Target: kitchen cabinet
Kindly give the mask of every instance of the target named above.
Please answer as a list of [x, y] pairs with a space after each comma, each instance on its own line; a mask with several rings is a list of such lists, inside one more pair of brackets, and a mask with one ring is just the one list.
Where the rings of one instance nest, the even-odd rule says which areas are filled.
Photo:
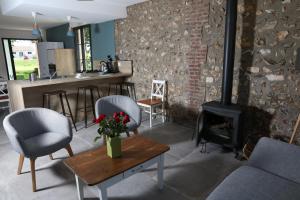
[[75, 50], [73, 49], [55, 49], [55, 57], [56, 71], [58, 76], [66, 76], [75, 75], [76, 71], [75, 54]]

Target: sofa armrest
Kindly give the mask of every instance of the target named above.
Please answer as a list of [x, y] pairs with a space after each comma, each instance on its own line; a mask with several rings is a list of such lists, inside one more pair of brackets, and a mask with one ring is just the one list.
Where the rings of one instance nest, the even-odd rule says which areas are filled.
[[276, 140], [264, 137], [260, 139], [254, 150], [249, 158], [248, 165], [267, 171], [274, 174], [288, 179], [296, 182], [300, 183], [300, 149], [298, 146], [290, 144]]

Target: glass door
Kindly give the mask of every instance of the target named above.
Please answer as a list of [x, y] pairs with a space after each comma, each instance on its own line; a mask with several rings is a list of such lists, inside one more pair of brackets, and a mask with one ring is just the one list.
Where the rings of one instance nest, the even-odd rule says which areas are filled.
[[37, 50], [37, 46], [38, 40], [22, 39], [2, 39], [3, 44], [4, 48], [7, 67], [8, 76], [9, 80], [28, 80], [29, 78], [30, 73], [35, 72], [37, 73], [39, 68], [39, 63]]

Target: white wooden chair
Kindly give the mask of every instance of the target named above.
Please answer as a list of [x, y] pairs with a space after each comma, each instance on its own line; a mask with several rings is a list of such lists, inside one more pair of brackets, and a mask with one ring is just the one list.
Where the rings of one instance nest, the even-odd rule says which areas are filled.
[[[0, 81], [0, 109], [4, 109], [9, 108], [9, 99], [7, 87], [7, 81]], [[3, 101], [4, 103], [7, 102], [7, 104], [3, 104], [2, 106]]]
[[[137, 103], [140, 107], [142, 107], [145, 112], [150, 114], [150, 127], [152, 127], [152, 122], [153, 116], [158, 115], [162, 115], [162, 120], [163, 124], [165, 122], [166, 114], [165, 108], [166, 82], [165, 80], [153, 80], [152, 83], [151, 93], [151, 97], [150, 99], [138, 100]], [[161, 107], [161, 110], [158, 112], [156, 112], [158, 107]]]

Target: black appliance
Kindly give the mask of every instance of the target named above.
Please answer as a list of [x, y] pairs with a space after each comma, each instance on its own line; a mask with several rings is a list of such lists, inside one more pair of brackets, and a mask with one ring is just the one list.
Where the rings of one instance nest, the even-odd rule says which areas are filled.
[[224, 146], [230, 148], [235, 152], [241, 147], [242, 143], [242, 135], [241, 131], [242, 119], [242, 111], [239, 105], [232, 104], [231, 100], [232, 96], [232, 86], [234, 66], [235, 48], [236, 31], [237, 9], [237, 0], [227, 0], [226, 11], [225, 37], [224, 42], [223, 76], [222, 83], [222, 94], [220, 102], [216, 101], [208, 102], [202, 104], [202, 112], [199, 114], [197, 122], [197, 131], [196, 144], [198, 145], [201, 143], [211, 142], [223, 145]]

